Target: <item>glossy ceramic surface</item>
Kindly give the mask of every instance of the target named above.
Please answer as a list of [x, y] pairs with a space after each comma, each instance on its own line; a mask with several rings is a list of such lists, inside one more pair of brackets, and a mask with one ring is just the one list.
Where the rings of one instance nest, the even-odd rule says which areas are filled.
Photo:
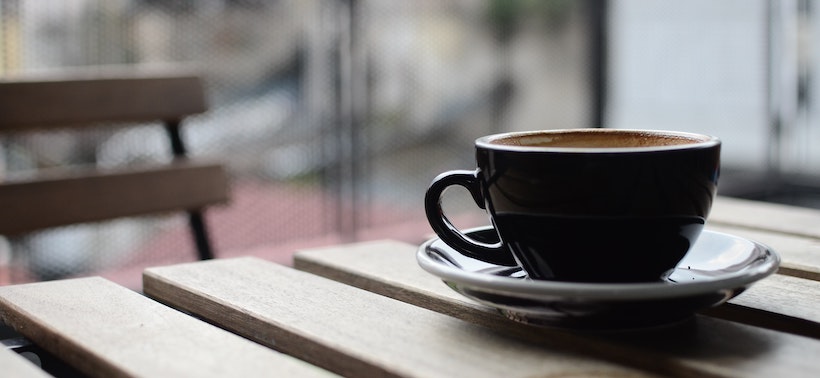
[[[510, 319], [529, 324], [580, 329], [624, 329], [657, 326], [682, 321], [692, 316], [696, 311], [718, 305], [739, 294], [753, 283], [775, 272], [781, 261], [776, 252], [761, 244], [732, 235], [704, 230], [696, 243], [675, 269], [666, 273], [656, 281], [640, 283], [580, 283], [529, 279], [521, 268], [495, 265], [461, 255], [438, 238], [427, 241], [418, 249], [417, 260], [423, 269], [440, 278], [451, 288], [469, 298], [497, 309]], [[465, 235], [490, 244], [498, 239], [493, 228], [487, 227], [468, 231]]]
[[[720, 141], [713, 137], [671, 131], [606, 129], [576, 129], [509, 133], [481, 137], [475, 142], [476, 171], [450, 171], [435, 178], [426, 192], [425, 207], [428, 220], [439, 238], [466, 256], [499, 265], [521, 266], [531, 278], [580, 282], [643, 282], [654, 279], [677, 265], [698, 237], [706, 222], [717, 188], [720, 165]], [[478, 206], [486, 210], [504, 243], [495, 244], [470, 243], [446, 217], [440, 205], [442, 191], [453, 185], [462, 186], [470, 192]], [[680, 144], [667, 144], [670, 140], [687, 141]], [[597, 261], [601, 264], [590, 266], [589, 261]]]

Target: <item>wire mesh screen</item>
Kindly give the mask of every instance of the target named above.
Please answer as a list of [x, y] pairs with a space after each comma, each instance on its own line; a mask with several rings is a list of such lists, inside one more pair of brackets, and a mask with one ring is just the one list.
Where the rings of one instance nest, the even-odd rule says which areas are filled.
[[[117, 64], [175, 63], [196, 67], [205, 78], [210, 106], [208, 113], [187, 119], [182, 130], [192, 155], [222, 161], [230, 168], [231, 204], [206, 212], [217, 256], [243, 251], [286, 249], [315, 240], [350, 241], [386, 237], [419, 243], [429, 234], [421, 203], [429, 180], [444, 170], [473, 167], [472, 142], [478, 135], [509, 130], [588, 126], [586, 3], [562, 0], [540, 2], [491, 0], [405, 1], [323, 0], [293, 1], [213, 0], [209, 1], [97, 0], [46, 1], [0, 0], [0, 78], [39, 70]], [[151, 264], [190, 260], [195, 256], [182, 218], [173, 217], [144, 220], [125, 220], [53, 231], [56, 236], [6, 240], [0, 247], [4, 263], [14, 260], [32, 279], [46, 279]], [[114, 167], [170, 157], [161, 130], [148, 126], [136, 130], [108, 133], [91, 132], [76, 140], [58, 133], [35, 136], [33, 140], [7, 139], [2, 141], [2, 170], [7, 173], [49, 164], [91, 164]], [[487, 222], [468, 196], [456, 190], [445, 197], [445, 206], [457, 223], [467, 226]]]

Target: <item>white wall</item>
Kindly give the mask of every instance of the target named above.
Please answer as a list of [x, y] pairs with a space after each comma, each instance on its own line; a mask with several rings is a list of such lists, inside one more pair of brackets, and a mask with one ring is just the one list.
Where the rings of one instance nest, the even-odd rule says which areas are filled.
[[610, 72], [608, 127], [672, 129], [718, 135], [724, 141], [723, 158], [725, 166], [761, 166], [765, 164], [767, 147], [766, 48], [766, 0], [728, 0], [722, 1], [700, 0], [681, 1], [661, 0], [619, 0], [611, 2], [610, 35]]

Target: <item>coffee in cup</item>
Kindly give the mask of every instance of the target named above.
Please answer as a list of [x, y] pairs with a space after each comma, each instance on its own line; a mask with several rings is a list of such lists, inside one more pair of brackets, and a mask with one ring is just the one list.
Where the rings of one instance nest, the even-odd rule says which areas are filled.
[[[675, 131], [606, 129], [570, 129], [507, 133], [481, 137], [475, 141], [477, 169], [445, 172], [434, 179], [426, 194], [425, 207], [429, 223], [442, 241], [464, 255], [498, 265], [519, 265], [533, 279], [579, 282], [645, 282], [659, 280], [663, 274], [676, 266], [696, 240], [704, 226], [716, 193], [720, 161], [720, 142], [716, 137]], [[462, 186], [470, 192], [477, 205], [487, 211], [501, 243], [489, 244], [469, 239], [450, 222], [441, 208], [441, 197], [445, 189], [453, 185]]]

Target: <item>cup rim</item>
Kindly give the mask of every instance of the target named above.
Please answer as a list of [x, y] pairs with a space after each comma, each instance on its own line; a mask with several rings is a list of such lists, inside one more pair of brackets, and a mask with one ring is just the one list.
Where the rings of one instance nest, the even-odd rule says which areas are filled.
[[[527, 152], [551, 152], [574, 153], [611, 153], [668, 151], [707, 148], [721, 144], [720, 139], [714, 136], [702, 134], [680, 131], [652, 129], [579, 128], [574, 129], [551, 129], [500, 133], [479, 137], [475, 142], [476, 147], [493, 150]], [[567, 134], [569, 133], [593, 133], [597, 134], [616, 133], [625, 133], [642, 134], [658, 136], [669, 136], [688, 139], [701, 140], [692, 143], [658, 146], [623, 147], [567, 147], [545, 146], [525, 146], [491, 143], [500, 139], [542, 134]]]

